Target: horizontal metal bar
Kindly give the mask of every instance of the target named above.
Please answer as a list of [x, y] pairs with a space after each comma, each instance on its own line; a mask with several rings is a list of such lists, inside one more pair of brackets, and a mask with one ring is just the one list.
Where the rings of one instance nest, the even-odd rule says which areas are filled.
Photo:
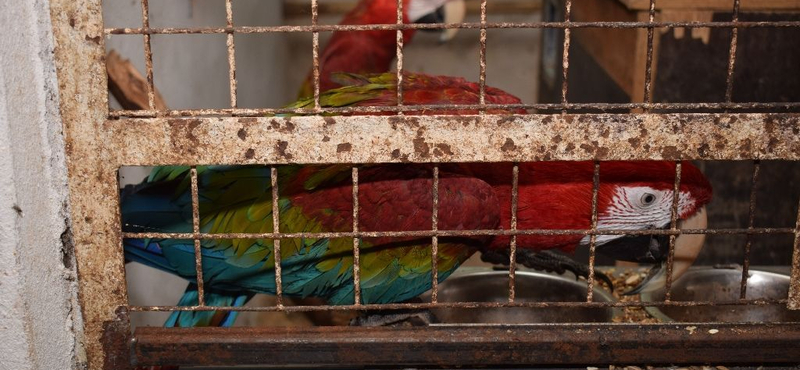
[[514, 23], [510, 22], [464, 23], [445, 24], [441, 23], [429, 24], [377, 24], [355, 25], [329, 25], [257, 26], [170, 28], [107, 28], [103, 31], [108, 35], [178, 34], [271, 33], [322, 32], [383, 30], [394, 31], [398, 30], [449, 29], [527, 29], [546, 28], [565, 29], [588, 28], [768, 28], [787, 28], [800, 27], [800, 21], [755, 21], [733, 22], [617, 22], [601, 21], [603, 22], [524, 22]]
[[677, 301], [653, 302], [631, 301], [599, 302], [533, 302], [529, 301], [501, 302], [447, 302], [425, 303], [401, 303], [379, 304], [296, 306], [248, 306], [242, 307], [220, 306], [130, 306], [126, 309], [132, 312], [160, 312], [183, 311], [221, 311], [254, 312], [303, 312], [328, 311], [398, 310], [446, 308], [480, 309], [513, 307], [522, 308], [596, 308], [655, 307], [698, 307], [721, 306], [754, 306], [783, 305], [787, 303], [787, 299], [754, 299], [752, 300], [720, 301]]
[[270, 164], [297, 163], [308, 164], [347, 163], [513, 162], [599, 160], [706, 160], [769, 159], [800, 160], [800, 114], [781, 114], [677, 114], [607, 114], [487, 116], [369, 116], [325, 117], [314, 116], [245, 118], [235, 117], [132, 119], [106, 121], [98, 130], [98, 139], [107, 144], [102, 157], [116, 165]]
[[618, 324], [553, 324], [502, 326], [436, 326], [424, 328], [353, 327], [271, 328], [138, 328], [131, 343], [137, 366], [166, 365], [237, 365], [280, 364], [284, 366], [418, 366], [446, 364], [450, 367], [481, 365], [543, 365], [566, 364], [578, 365], [635, 364], [696, 364], [700, 363], [733, 364], [795, 363], [800, 361], [800, 323], [778, 325], [764, 324], [656, 324], [652, 325]]
[[109, 118], [133, 117], [142, 118], [170, 117], [219, 116], [254, 117], [262, 117], [266, 115], [284, 114], [303, 115], [314, 115], [328, 113], [339, 114], [415, 112], [430, 111], [439, 112], [443, 111], [514, 110], [560, 110], [597, 110], [602, 111], [636, 109], [649, 109], [667, 111], [711, 110], [782, 110], [800, 108], [800, 102], [751, 102], [743, 103], [718, 103], [554, 103], [532, 104], [488, 104], [484, 105], [472, 104], [407, 105], [399, 106], [371, 106], [325, 107], [318, 109], [254, 108], [208, 109], [160, 110], [113, 110], [109, 112]]
[[739, 228], [737, 229], [692, 229], [662, 230], [658, 229], [636, 230], [608, 230], [598, 229], [595, 233], [590, 229], [555, 229], [551, 230], [543, 229], [494, 230], [490, 229], [480, 230], [434, 230], [412, 231], [382, 231], [334, 232], [269, 233], [170, 233], [148, 232], [124, 232], [120, 235], [124, 238], [177, 239], [194, 239], [209, 240], [232, 239], [286, 239], [309, 238], [359, 238], [382, 237], [435, 237], [480, 236], [546, 235], [672, 235], [693, 234], [716, 235], [745, 235], [768, 234], [795, 234], [795, 228]]
[[[541, 10], [543, 2], [539, 1], [524, 2], [511, 0], [509, 1], [500, 1], [494, 0], [491, 7], [491, 12], [493, 15], [504, 14], [517, 14], [534, 13]], [[324, 2], [319, 5], [318, 14], [322, 16], [340, 16], [354, 9], [358, 2], [354, 0], [350, 1], [346, 1]], [[308, 0], [285, 1], [283, 8], [283, 12], [284, 18], [290, 18], [299, 17], [306, 18], [311, 14]], [[480, 12], [479, 4], [472, 2], [466, 2], [466, 8], [467, 14], [475, 14]]]

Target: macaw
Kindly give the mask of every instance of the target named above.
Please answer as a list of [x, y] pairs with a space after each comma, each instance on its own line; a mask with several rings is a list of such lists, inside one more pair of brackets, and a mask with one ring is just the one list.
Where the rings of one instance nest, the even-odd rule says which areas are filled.
[[[320, 54], [320, 92], [341, 86], [330, 77], [337, 72], [367, 74], [388, 72], [396, 55], [396, 31], [371, 30], [369, 31], [338, 31], [333, 34], [330, 40]], [[460, 23], [466, 14], [464, 0], [403, 0], [403, 23]], [[395, 24], [397, 20], [397, 0], [361, 0], [341, 21], [339, 25]], [[299, 98], [306, 98], [313, 95], [313, 75], [310, 70], [298, 94]], [[458, 29], [446, 29], [441, 31], [440, 41], [444, 42], [454, 37]], [[416, 30], [403, 30], [404, 43], [410, 42]]]
[[[604, 162], [601, 166], [601, 185], [598, 192], [598, 229], [660, 229], [670, 226], [675, 170], [674, 162], [652, 161], [644, 162]], [[593, 174], [592, 162], [540, 162], [519, 164], [518, 229], [590, 229]], [[352, 192], [349, 165], [307, 166], [279, 166], [280, 232], [350, 231], [352, 227]], [[272, 198], [270, 170], [265, 167], [211, 167], [199, 167], [201, 231], [211, 233], [256, 233], [272, 231]], [[361, 231], [390, 231], [429, 230], [432, 205], [430, 165], [364, 165], [360, 172], [359, 197], [359, 225]], [[504, 229], [510, 228], [511, 164], [442, 164], [439, 188], [439, 230]], [[354, 303], [352, 239], [302, 238], [281, 241], [283, 295], [320, 297], [332, 304]], [[362, 303], [403, 302], [422, 293], [431, 287], [431, 265], [430, 238], [365, 238], [361, 244], [361, 273]], [[271, 240], [203, 240], [202, 245], [204, 281], [208, 305], [235, 306], [243, 304], [255, 293], [275, 293], [275, 280]], [[191, 205], [188, 189], [188, 167], [159, 167], [140, 186], [124, 188], [120, 207], [124, 231], [191, 232]], [[191, 240], [126, 239], [124, 243], [126, 258], [152, 266], [193, 281], [195, 277], [194, 248]], [[323, 106], [370, 105], [391, 105], [397, 96], [392, 73], [373, 76], [345, 75], [353, 85], [327, 91], [320, 97]], [[461, 79], [407, 73], [404, 97], [409, 105], [453, 100], [467, 104], [477, 103], [476, 86]], [[661, 236], [597, 235], [597, 251], [618, 259], [662, 263], [667, 257], [668, 238]], [[701, 172], [689, 162], [683, 162], [678, 208], [682, 228], [688, 221], [693, 229], [705, 227], [704, 205], [711, 199], [711, 186]], [[508, 238], [502, 237], [439, 238], [438, 281], [446, 279], [459, 265], [477, 251], [507, 251]], [[590, 241], [587, 235], [520, 235], [517, 239], [518, 251], [535, 253], [550, 249], [569, 251]], [[690, 266], [702, 246], [703, 235], [681, 235], [676, 239], [673, 278], [677, 277]], [[172, 315], [167, 326], [230, 325], [236, 313], [177, 312]], [[651, 290], [664, 285], [665, 269], [656, 269], [639, 291]], [[505, 92], [487, 87], [487, 102], [517, 101]], [[197, 292], [191, 284], [179, 305], [197, 304]], [[475, 113], [460, 109], [453, 113]], [[295, 105], [309, 104], [307, 99]]]

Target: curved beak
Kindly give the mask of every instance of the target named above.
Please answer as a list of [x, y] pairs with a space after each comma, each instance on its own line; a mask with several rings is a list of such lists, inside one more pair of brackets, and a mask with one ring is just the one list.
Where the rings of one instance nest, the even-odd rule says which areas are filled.
[[[696, 259], [704, 243], [705, 234], [681, 234], [676, 238], [675, 242], [672, 275], [672, 281], [675, 281], [686, 272]], [[630, 291], [623, 294], [630, 295], [656, 291], [665, 287], [666, 283], [667, 270], [668, 248], [667, 252], [662, 254], [657, 260], [655, 265], [651, 269], [644, 281]], [[678, 224], [678, 229], [705, 229], [707, 226], [707, 216], [705, 207], [702, 207], [696, 214], [685, 220], [681, 220]], [[668, 237], [667, 240], [667, 249], [668, 247]]]
[[[448, 0], [433, 13], [427, 14], [414, 21], [416, 23], [433, 23], [454, 24], [461, 23], [464, 21], [466, 14], [466, 5], [465, 0]], [[428, 31], [432, 31], [441, 32], [439, 40], [442, 44], [453, 39], [458, 32], [458, 28], [453, 28], [451, 29], [445, 29], [425, 30]]]

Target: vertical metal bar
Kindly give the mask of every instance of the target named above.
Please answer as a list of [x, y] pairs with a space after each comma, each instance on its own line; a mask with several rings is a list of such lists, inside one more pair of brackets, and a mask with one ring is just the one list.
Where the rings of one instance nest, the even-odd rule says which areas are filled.
[[[398, 29], [396, 35], [397, 51], [396, 49], [397, 59], [397, 106], [399, 107], [403, 106], [403, 52], [404, 42], [402, 30]], [[403, 0], [397, 0], [397, 25], [403, 25]], [[403, 115], [403, 112], [398, 111], [398, 115]]]
[[649, 25], [647, 32], [647, 52], [645, 72], [646, 73], [645, 78], [644, 95], [643, 102], [648, 107], [644, 109], [645, 113], [650, 111], [650, 105], [652, 101], [651, 93], [652, 89], [652, 73], [653, 51], [654, 28], [651, 26], [654, 21], [655, 13], [655, 0], [650, 0], [649, 15]]
[[[569, 58], [570, 38], [571, 30], [568, 25], [564, 30], [564, 38], [562, 60], [562, 97], [561, 102], [565, 105], [567, 104], [568, 82]], [[564, 22], [569, 25], [572, 0], [565, 0], [565, 17]], [[561, 111], [566, 114], [566, 108]]]
[[[479, 77], [479, 104], [483, 106], [486, 104], [485, 96], [486, 84], [486, 52], [487, 30], [485, 26], [487, 22], [487, 0], [481, 0], [480, 7], [480, 20], [481, 24], [480, 35], [479, 62], [480, 66]], [[482, 113], [486, 111], [481, 110]]]
[[[155, 93], [153, 71], [151, 40], [151, 35], [147, 33], [143, 34], [144, 46], [147, 85], [148, 107], [151, 111], [155, 109]], [[142, 28], [147, 31], [149, 28], [149, 5], [148, 0], [141, 0], [142, 14]]]
[[587, 278], [588, 285], [587, 298], [587, 302], [593, 302], [594, 276], [594, 267], [596, 251], [597, 224], [598, 222], [598, 200], [600, 172], [600, 162], [595, 160], [594, 164], [592, 196], [591, 219], [591, 226], [589, 258], [589, 274]]
[[[511, 231], [517, 231], [518, 192], [519, 172], [519, 167], [518, 163], [514, 163], [512, 170], [511, 215], [510, 227]], [[517, 235], [512, 235], [510, 239], [509, 268], [509, 302], [512, 303], [515, 301], [515, 283], [516, 263]]]
[[[282, 283], [281, 254], [281, 240], [277, 238], [273, 240], [273, 254], [275, 275], [277, 307], [283, 308]], [[271, 167], [272, 204], [273, 233], [280, 233], [280, 220], [279, 197], [278, 172], [277, 167]]]
[[[671, 212], [670, 230], [673, 232], [677, 231], [677, 224], [681, 177], [682, 173], [682, 161], [676, 161], [675, 170], [675, 178], [673, 192], [673, 196]], [[675, 249], [675, 243], [677, 236], [674, 234], [669, 234], [669, 250], [666, 269], [665, 297], [665, 301], [669, 303], [671, 296], [672, 275], [673, 269], [673, 264]]]
[[[742, 276], [740, 288], [740, 299], [746, 299], [747, 284], [753, 235], [749, 232], [746, 236], [746, 242], [744, 254], [744, 259], [742, 269]], [[758, 176], [760, 171], [760, 161], [755, 159], [753, 170], [751, 190], [750, 196], [749, 213], [748, 230], [752, 231], [754, 227], [754, 222], [756, 203], [756, 194], [758, 180]]]
[[225, 4], [226, 8], [226, 16], [227, 26], [229, 29], [226, 42], [227, 47], [229, 70], [230, 108], [237, 108], [237, 87], [236, 72], [235, 51], [234, 34], [232, 29], [234, 25], [233, 22], [232, 0], [226, 0]]
[[[733, 78], [738, 38], [738, 28], [734, 27], [731, 30], [731, 40], [728, 63], [725, 98], [727, 103], [732, 101]], [[738, 22], [740, 5], [740, 0], [733, 0], [732, 22], [734, 23]]]
[[192, 167], [190, 171], [192, 211], [192, 218], [194, 238], [194, 247], [196, 276], [196, 282], [198, 289], [198, 306], [205, 306], [204, 291], [204, 284], [202, 262], [202, 253], [200, 240], [198, 235], [200, 231], [199, 200], [198, 179], [196, 167]]
[[[439, 193], [439, 166], [435, 165], [433, 169], [432, 192], [432, 198], [431, 229], [435, 234], [438, 230]], [[431, 275], [432, 279], [431, 286], [432, 291], [431, 296], [431, 302], [435, 304], [438, 300], [438, 235], [432, 235], [432, 252], [431, 260], [432, 258]]]
[[[360, 305], [361, 303], [360, 268], [360, 239], [357, 237], [353, 237], [353, 269], [354, 291], [354, 305]], [[353, 232], [359, 232], [359, 200], [358, 196], [359, 192], [358, 188], [359, 176], [358, 167], [353, 166], [351, 174], [352, 180], [353, 214]]]
[[[313, 89], [314, 109], [318, 111], [321, 108], [320, 103], [320, 75], [319, 52], [320, 48], [319, 37], [319, 31], [312, 31], [312, 54], [313, 64], [312, 68], [313, 80]], [[317, 26], [319, 13], [318, 6], [318, 0], [311, 0], [312, 26]]]
[[793, 249], [792, 266], [789, 292], [787, 305], [790, 310], [800, 310], [800, 202], [798, 202], [798, 213], [794, 232], [795, 236]]

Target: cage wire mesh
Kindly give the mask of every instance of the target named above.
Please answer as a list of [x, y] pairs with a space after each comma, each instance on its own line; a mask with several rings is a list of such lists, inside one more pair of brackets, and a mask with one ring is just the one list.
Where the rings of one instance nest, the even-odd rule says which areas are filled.
[[[129, 314], [164, 311], [305, 313], [341, 311], [466, 309], [472, 311], [492, 309], [683, 309], [800, 306], [800, 216], [796, 189], [783, 189], [794, 223], [757, 225], [759, 185], [771, 160], [799, 160], [797, 101], [734, 101], [738, 39], [743, 29], [800, 29], [800, 20], [742, 21], [740, 0], [730, 2], [730, 21], [659, 21], [656, 0], [649, 0], [642, 21], [573, 21], [573, 0], [559, 4], [563, 19], [528, 22], [489, 22], [489, 1], [476, 1], [478, 22], [420, 24], [404, 22], [403, 1], [397, 0], [395, 24], [329, 25], [320, 23], [320, 9], [332, 3], [309, 0], [309, 25], [236, 26], [233, 0], [224, 0], [224, 27], [152, 27], [150, 1], [141, 0], [141, 27], [103, 27], [99, 1], [84, 9], [56, 0], [54, 10], [69, 10], [53, 16], [56, 27], [62, 76], [69, 76], [62, 93], [105, 71], [102, 57], [70, 65], [64, 50], [76, 49], [79, 55], [103, 55], [103, 39], [141, 34], [143, 43], [146, 104], [140, 108], [108, 109], [104, 83], [89, 90], [101, 105], [80, 107], [66, 102], [72, 174], [102, 161], [97, 179], [74, 179], [71, 184], [76, 213], [76, 240], [84, 242], [79, 258], [89, 341], [88, 352], [94, 367], [113, 368], [129, 365], [224, 365], [247, 364], [298, 365], [470, 365], [719, 362], [724, 363], [797, 362], [796, 347], [800, 339], [796, 316], [783, 323], [730, 323], [723, 319], [688, 326], [664, 323], [650, 325], [592, 324], [477, 326], [444, 325], [413, 328], [234, 328], [167, 329], [141, 327], [131, 330]], [[311, 34], [313, 92], [310, 105], [302, 108], [239, 108], [236, 39], [243, 34]], [[320, 34], [340, 32], [395, 31], [396, 89], [392, 104], [336, 107], [322, 104]], [[407, 104], [404, 30], [477, 29], [479, 50], [477, 101], [460, 104]], [[487, 100], [487, 32], [502, 29], [545, 29], [560, 34], [560, 102], [497, 104]], [[621, 103], [573, 102], [569, 99], [573, 31], [599, 29], [645, 30], [646, 50], [641, 101]], [[159, 104], [154, 75], [152, 38], [164, 35], [222, 35], [225, 39], [229, 103], [227, 108], [169, 109]], [[728, 30], [723, 100], [711, 102], [653, 102], [654, 50], [659, 31], [679, 29]], [[535, 161], [590, 161], [592, 186], [588, 227], [560, 229], [518, 227], [520, 167]], [[669, 221], [664, 229], [609, 228], [599, 224], [599, 194], [603, 181], [604, 163], [617, 160], [669, 160], [674, 174], [669, 195]], [[183, 240], [193, 246], [196, 305], [133, 305], [126, 300], [122, 248], [93, 256], [88, 250], [118, 246], [125, 240]], [[269, 210], [272, 214], [269, 232], [203, 232], [201, 169], [209, 164], [262, 165], [269, 169]], [[320, 165], [330, 163], [348, 165], [343, 182], [351, 189], [351, 223], [348, 231], [283, 232], [280, 168], [286, 165]], [[688, 160], [751, 160], [746, 224], [740, 227], [679, 229], [681, 188]], [[124, 166], [186, 165], [191, 222], [187, 231], [175, 232], [131, 228], [119, 216], [116, 171]], [[360, 175], [369, 165], [412, 161], [429, 172], [430, 227], [420, 230], [368, 230], [361, 224]], [[202, 242], [224, 240], [261, 240], [271, 245], [272, 265], [263, 267], [274, 274], [276, 305], [235, 307], [208, 305]], [[517, 240], [524, 236], [576, 236], [588, 239], [588, 271], [582, 300], [569, 302], [520, 300]], [[351, 244], [353, 296], [351, 304], [292, 304], [284, 295], [282, 245], [297, 240], [342, 239]], [[502, 211], [510, 214], [508, 227], [467, 230], [439, 229], [443, 174], [454, 163], [496, 163], [507, 165], [511, 198]], [[595, 252], [603, 236], [648, 236], [668, 239], [665, 290], [660, 300], [598, 299], [599, 280]], [[430, 291], [425, 302], [365, 302], [361, 277], [364, 238], [424, 238], [430, 249]], [[446, 238], [508, 237], [505, 299], [496, 302], [440, 301], [439, 272], [441, 241]], [[673, 275], [675, 243], [679, 235], [734, 236], [745, 238], [740, 270], [736, 270], [736, 299], [724, 300], [675, 298]], [[782, 296], [750, 298], [753, 245], [761, 237], [782, 236], [793, 253], [790, 283]], [[89, 19], [77, 36], [61, 29], [73, 26], [81, 13]], [[762, 350], [760, 355], [739, 352], [730, 343], [745, 344]], [[92, 264], [102, 258], [110, 268], [105, 270]], [[110, 271], [121, 276], [96, 278]]]

